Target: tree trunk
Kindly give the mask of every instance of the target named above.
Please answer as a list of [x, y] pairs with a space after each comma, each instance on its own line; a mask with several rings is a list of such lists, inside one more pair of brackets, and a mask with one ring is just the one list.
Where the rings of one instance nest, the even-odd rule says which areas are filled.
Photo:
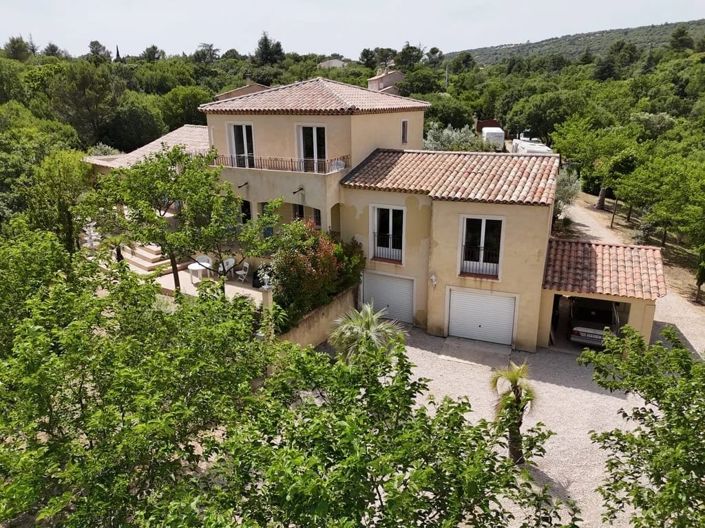
[[630, 202], [626, 218], [627, 222], [631, 222], [631, 218], [633, 210], [633, 206]]
[[522, 438], [520, 430], [520, 423], [514, 423], [509, 427], [508, 436], [508, 448], [510, 457], [516, 465], [524, 463], [524, 458], [522, 442]]
[[605, 209], [605, 201], [607, 192], [607, 188], [605, 187], [601, 187], [599, 193], [597, 202], [595, 206], [596, 209], [603, 210]]
[[613, 207], [613, 208], [610, 225], [610, 229], [613, 229], [614, 222], [616, 214], [618, 207], [618, 200], [615, 196], [615, 201]]
[[695, 302], [697, 303], [701, 302], [700, 301], [702, 290], [702, 286], [700, 285], [698, 285], [696, 291]]
[[180, 287], [180, 283], [178, 265], [176, 258], [173, 254], [169, 253], [169, 258], [174, 279], [174, 283], [175, 291], [180, 292], [181, 288]]
[[661, 246], [665, 248], [667, 236], [667, 230], [664, 226], [661, 242]]
[[122, 253], [120, 244], [117, 244], [115, 252], [116, 262], [122, 262], [124, 259], [124, 257]]

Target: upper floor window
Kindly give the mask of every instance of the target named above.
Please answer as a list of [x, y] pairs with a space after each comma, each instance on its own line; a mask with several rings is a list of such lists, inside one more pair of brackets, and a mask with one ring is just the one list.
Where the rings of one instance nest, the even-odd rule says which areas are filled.
[[374, 244], [374, 258], [398, 262], [402, 262], [404, 213], [403, 209], [390, 207], [374, 207], [374, 230], [373, 234]]
[[402, 120], [401, 125], [401, 140], [402, 144], [407, 144], [408, 142], [408, 120]]
[[461, 268], [461, 273], [498, 277], [503, 220], [487, 218], [465, 218], [463, 224], [463, 238]]
[[299, 126], [300, 138], [301, 157], [303, 160], [303, 170], [307, 172], [326, 172], [326, 138], [325, 127], [321, 126]]
[[254, 157], [254, 151], [253, 130], [252, 125], [246, 124], [234, 124], [233, 129], [232, 146], [233, 150], [232, 155], [234, 159], [233, 165], [237, 167], [244, 167], [249, 168], [254, 167], [255, 162]]

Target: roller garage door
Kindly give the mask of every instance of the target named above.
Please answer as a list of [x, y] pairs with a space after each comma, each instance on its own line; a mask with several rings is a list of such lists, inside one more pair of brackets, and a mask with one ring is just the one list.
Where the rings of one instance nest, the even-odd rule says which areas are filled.
[[515, 298], [504, 296], [483, 294], [451, 290], [450, 295], [449, 328], [448, 335], [509, 345], [512, 341], [514, 324]]
[[403, 322], [412, 323], [413, 319], [413, 280], [367, 272], [365, 272], [363, 283], [363, 302], [372, 304], [376, 310], [386, 308], [386, 313], [387, 317]]

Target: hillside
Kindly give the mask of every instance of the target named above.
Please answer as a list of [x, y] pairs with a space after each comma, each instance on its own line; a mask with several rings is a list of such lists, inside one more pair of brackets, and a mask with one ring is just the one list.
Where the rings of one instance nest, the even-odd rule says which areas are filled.
[[477, 62], [483, 64], [494, 64], [513, 55], [523, 55], [557, 53], [562, 54], [568, 58], [578, 58], [588, 47], [594, 55], [600, 55], [606, 52], [610, 45], [614, 42], [621, 39], [645, 47], [651, 45], [657, 47], [667, 44], [674, 29], [680, 25], [684, 25], [696, 40], [705, 34], [705, 19], [693, 21], [636, 27], [632, 28], [618, 29], [568, 35], [548, 39], [533, 43], [507, 44], [466, 50], [471, 53]]

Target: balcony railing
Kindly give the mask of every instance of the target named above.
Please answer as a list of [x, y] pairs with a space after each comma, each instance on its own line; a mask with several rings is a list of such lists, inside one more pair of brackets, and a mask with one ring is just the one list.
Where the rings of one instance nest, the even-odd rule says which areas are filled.
[[257, 157], [244, 155], [238, 156], [218, 155], [214, 163], [219, 166], [235, 168], [246, 168], [296, 172], [307, 172], [323, 174], [327, 174], [340, 171], [350, 166], [350, 156], [345, 156], [329, 159], [291, 158], [267, 157]]
[[498, 277], [499, 265], [499, 251], [485, 248], [481, 246], [469, 246], [463, 245], [461, 267], [461, 273], [466, 274], [494, 277]]
[[381, 233], [374, 233], [375, 244], [374, 249], [374, 258], [379, 259], [400, 262], [402, 261], [402, 236], [400, 235]]

